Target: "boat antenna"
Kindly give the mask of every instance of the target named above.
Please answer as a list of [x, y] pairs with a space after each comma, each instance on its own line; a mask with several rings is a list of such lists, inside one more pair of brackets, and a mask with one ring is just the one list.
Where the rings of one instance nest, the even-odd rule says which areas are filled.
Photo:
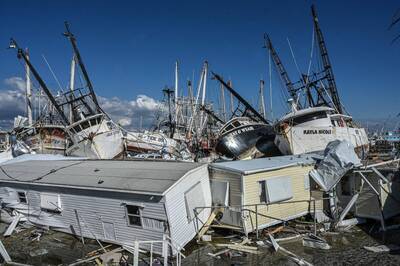
[[89, 76], [87, 72], [81, 56], [78, 49], [76, 42], [76, 38], [75, 37], [70, 30], [69, 24], [66, 20], [64, 23], [65, 25], [66, 31], [64, 34], [69, 40], [71, 44], [78, 63], [83, 75], [88, 87], [93, 101], [96, 106], [97, 110], [103, 113], [104, 113], [99, 104], [93, 88], [93, 86], [90, 80]]
[[331, 96], [333, 103], [337, 109], [338, 113], [342, 114], [343, 110], [342, 105], [340, 101], [338, 92], [332, 68], [328, 54], [327, 48], [325, 42], [321, 29], [319, 25], [319, 22], [316, 11], [314, 4], [313, 6], [312, 4], [311, 9], [313, 19], [314, 27], [319, 47], [321, 57], [326, 78], [328, 82], [328, 90]]
[[22, 58], [28, 66], [35, 78], [38, 82], [40, 86], [46, 94], [48, 98], [58, 113], [61, 117], [64, 124], [65, 125], [69, 125], [69, 123], [68, 119], [63, 112], [58, 104], [50, 91], [45, 83], [36, 70], [30, 62], [30, 61], [27, 57], [27, 55], [24, 50], [19, 47], [16, 41], [12, 38], [11, 37], [9, 48], [12, 48], [17, 50], [17, 56], [19, 59]]

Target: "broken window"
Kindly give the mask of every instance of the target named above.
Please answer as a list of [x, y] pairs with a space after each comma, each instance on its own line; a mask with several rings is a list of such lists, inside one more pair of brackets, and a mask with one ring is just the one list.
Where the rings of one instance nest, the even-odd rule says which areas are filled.
[[271, 203], [283, 201], [293, 198], [292, 188], [291, 177], [276, 177], [265, 180], [259, 181], [260, 202]]
[[27, 203], [27, 201], [26, 192], [22, 191], [17, 192], [18, 194], [19, 202], [22, 203]]
[[40, 196], [40, 205], [41, 209], [47, 211], [51, 212], [60, 213], [62, 210], [61, 206], [61, 202], [60, 195], [56, 194], [45, 193], [41, 193]]
[[138, 206], [130, 205], [126, 205], [126, 209], [128, 221], [129, 225], [140, 226], [142, 226], [141, 213], [140, 207]]
[[267, 201], [266, 189], [265, 185], [266, 183], [264, 179], [263, 181], [259, 181], [259, 191], [260, 203], [266, 203]]

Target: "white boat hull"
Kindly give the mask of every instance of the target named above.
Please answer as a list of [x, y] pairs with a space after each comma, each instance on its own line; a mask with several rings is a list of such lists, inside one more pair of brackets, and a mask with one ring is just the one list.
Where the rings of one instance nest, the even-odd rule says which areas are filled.
[[98, 133], [91, 139], [86, 138], [80, 141], [69, 148], [66, 152], [68, 156], [85, 157], [93, 159], [112, 159], [120, 156], [124, 149], [123, 137], [119, 130], [110, 131]]
[[363, 128], [337, 127], [330, 126], [320, 127], [304, 126], [298, 125], [300, 126], [288, 127], [276, 137], [275, 142], [281, 152], [286, 155], [307, 153], [321, 151], [325, 149], [328, 143], [334, 140], [347, 140], [355, 147], [357, 151], [367, 153], [368, 151], [369, 143], [367, 135]]

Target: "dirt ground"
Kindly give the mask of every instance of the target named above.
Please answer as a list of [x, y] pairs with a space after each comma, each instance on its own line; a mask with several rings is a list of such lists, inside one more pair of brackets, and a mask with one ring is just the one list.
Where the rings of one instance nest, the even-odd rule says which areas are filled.
[[[301, 239], [288, 242], [281, 242], [280, 245], [310, 263], [316, 265], [400, 265], [400, 251], [376, 253], [366, 250], [363, 246], [375, 246], [383, 244], [391, 244], [400, 246], [400, 229], [387, 231], [386, 234], [378, 233], [369, 225], [355, 227], [345, 232], [325, 233], [319, 234], [333, 247], [328, 250], [323, 250], [303, 247]], [[53, 231], [47, 231], [42, 234], [39, 241], [35, 240], [37, 230], [32, 228], [18, 232], [14, 232], [12, 236], [5, 238], [0, 238], [12, 259], [16, 262], [34, 265], [67, 265], [83, 257], [91, 251], [100, 248], [95, 241], [86, 239], [84, 245], [76, 237], [66, 234]], [[294, 261], [279, 252], [275, 252], [268, 246], [258, 248], [262, 252], [256, 255], [240, 252], [232, 252], [220, 255], [216, 259], [207, 254], [214, 253], [224, 248], [216, 249], [212, 244], [233, 241], [240, 241], [240, 235], [231, 239], [222, 237], [219, 240], [216, 236], [211, 243], [193, 244], [186, 249], [187, 258], [181, 264], [186, 265], [212, 266], [217, 265], [297, 265]], [[4, 231], [7, 225], [0, 224], [0, 232]]]
[[[375, 246], [383, 244], [392, 244], [400, 246], [400, 229], [387, 231], [385, 235], [378, 233], [373, 234], [369, 232], [370, 228], [368, 225], [364, 227], [353, 227], [349, 232], [331, 233], [326, 233], [321, 235], [331, 245], [331, 249], [325, 250], [303, 247], [301, 240], [297, 240], [279, 244], [283, 247], [302, 258], [309, 263], [316, 265], [396, 265], [400, 265], [400, 251], [394, 252], [389, 252], [375, 253], [362, 248], [365, 246]], [[218, 251], [210, 244], [205, 244], [192, 252], [183, 262], [184, 265], [197, 265], [201, 266], [216, 265], [297, 265], [295, 262], [280, 253], [276, 253], [269, 248], [261, 249], [262, 253], [257, 255], [235, 252], [224, 254], [215, 259], [206, 253], [215, 253]]]

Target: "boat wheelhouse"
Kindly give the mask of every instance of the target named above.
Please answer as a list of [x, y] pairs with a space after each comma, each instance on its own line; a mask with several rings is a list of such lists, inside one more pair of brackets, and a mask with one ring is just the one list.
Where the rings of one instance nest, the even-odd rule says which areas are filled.
[[353, 120], [351, 116], [336, 113], [335, 109], [328, 107], [321, 106], [319, 107], [312, 107], [303, 109], [298, 111], [294, 111], [284, 116], [275, 125], [277, 136], [275, 142], [281, 152], [286, 155], [293, 154], [297, 154], [323, 151], [329, 142], [337, 139], [349, 141], [356, 149], [359, 154], [367, 153], [369, 144], [367, 135], [364, 129], [359, 127]]

